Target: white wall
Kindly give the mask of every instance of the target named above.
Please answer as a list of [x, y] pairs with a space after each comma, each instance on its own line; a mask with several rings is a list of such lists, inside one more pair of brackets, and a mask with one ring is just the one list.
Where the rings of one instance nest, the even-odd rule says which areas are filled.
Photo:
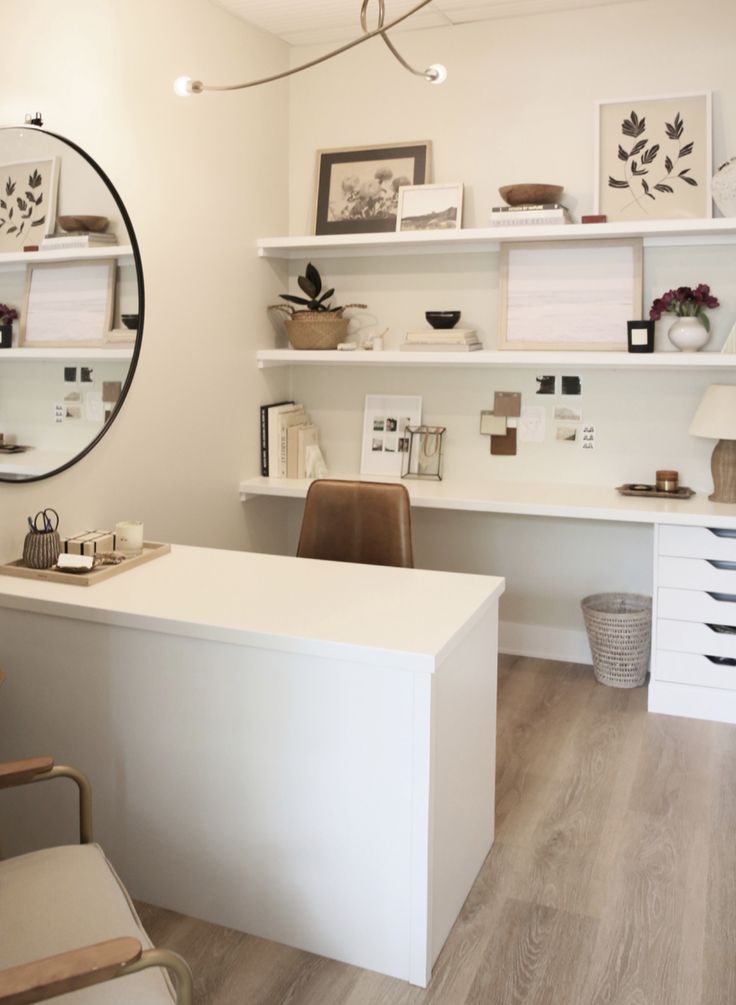
[[[445, 62], [450, 78], [439, 88], [409, 77], [377, 40], [300, 77], [291, 87], [290, 232], [312, 233], [316, 149], [432, 139], [435, 181], [465, 182], [465, 226], [486, 226], [491, 205], [499, 205], [498, 186], [517, 181], [563, 182], [574, 216], [593, 211], [594, 101], [713, 90], [714, 166], [736, 153], [736, 77], [733, 71], [736, 7], [731, 0], [704, 0], [695, 11], [687, 0], [647, 0], [580, 11], [566, 11], [401, 34], [394, 41], [415, 66]], [[357, 470], [364, 393], [422, 393], [426, 421], [447, 424], [447, 478], [616, 484], [626, 481], [653, 481], [656, 467], [679, 468], [684, 483], [708, 490], [711, 443], [688, 436], [689, 419], [712, 375], [593, 372], [583, 374], [582, 415], [597, 428], [597, 449], [591, 453], [548, 438], [544, 445], [521, 445], [517, 458], [490, 457], [488, 439], [478, 435], [479, 410], [492, 407], [493, 390], [520, 390], [526, 404], [545, 404], [549, 418], [556, 402], [534, 396], [536, 371], [401, 370], [337, 371], [309, 367], [293, 370], [292, 390], [321, 424], [332, 471]], [[501, 613], [505, 620], [581, 629], [578, 601], [587, 591], [609, 589], [651, 590], [651, 530], [639, 527], [434, 512], [415, 513], [416, 554], [422, 566], [492, 572], [510, 578]], [[389, 347], [397, 346], [407, 328], [420, 327], [426, 308], [460, 308], [490, 349], [496, 347], [498, 255], [320, 260], [326, 279], [338, 289], [339, 302], [364, 301], [370, 305], [369, 321], [380, 329], [390, 325]], [[720, 348], [736, 316], [736, 248], [656, 249], [645, 254], [644, 305], [672, 286], [709, 282], [724, 306], [712, 313], [712, 348]], [[300, 49], [291, 54], [294, 62], [306, 60], [318, 50]], [[666, 321], [657, 326], [657, 345], [666, 348]], [[693, 42], [694, 30], [708, 42]]]
[[285, 84], [237, 95], [206, 95], [186, 101], [173, 96], [172, 80], [184, 72], [216, 84], [264, 74], [287, 65], [286, 46], [202, 0], [66, 0], [58, 5], [39, 0], [3, 0], [3, 58], [0, 62], [0, 123], [22, 123], [26, 112], [43, 111], [46, 128], [69, 137], [89, 152], [109, 175], [129, 209], [141, 248], [146, 287], [146, 322], [139, 368], [127, 401], [107, 435], [88, 457], [62, 475], [30, 485], [0, 484], [0, 558], [7, 560], [20, 554], [26, 515], [50, 504], [62, 514], [64, 530], [106, 525], [129, 516], [143, 520], [150, 539], [278, 551], [284, 540], [285, 510], [246, 511], [237, 499], [238, 480], [258, 470], [258, 404], [280, 394], [279, 375], [260, 376], [252, 361], [254, 348], [270, 344], [272, 334], [264, 309], [283, 285], [276, 269], [258, 261], [252, 250], [256, 235], [283, 231], [287, 225], [288, 92]]

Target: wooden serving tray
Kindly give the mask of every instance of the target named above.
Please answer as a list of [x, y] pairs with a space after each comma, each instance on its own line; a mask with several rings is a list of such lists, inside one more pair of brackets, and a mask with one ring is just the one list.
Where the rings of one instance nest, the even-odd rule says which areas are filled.
[[655, 485], [647, 489], [633, 488], [631, 484], [625, 484], [617, 487], [617, 491], [624, 496], [634, 496], [642, 498], [657, 498], [681, 500], [690, 498], [696, 494], [692, 489], [683, 486], [672, 492], [657, 491]]
[[126, 559], [118, 565], [105, 565], [87, 572], [75, 573], [67, 571], [60, 571], [55, 568], [40, 570], [25, 567], [21, 559], [5, 564], [0, 564], [0, 574], [79, 586], [90, 586], [169, 553], [172, 548], [169, 543], [144, 542], [142, 555]]

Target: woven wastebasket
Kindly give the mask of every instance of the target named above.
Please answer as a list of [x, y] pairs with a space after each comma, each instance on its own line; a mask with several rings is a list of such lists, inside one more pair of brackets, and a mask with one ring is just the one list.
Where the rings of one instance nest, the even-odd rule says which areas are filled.
[[651, 636], [652, 598], [640, 594], [620, 593], [602, 593], [585, 597], [581, 604], [592, 654], [594, 674], [598, 682], [612, 687], [629, 688], [644, 685], [649, 665]]

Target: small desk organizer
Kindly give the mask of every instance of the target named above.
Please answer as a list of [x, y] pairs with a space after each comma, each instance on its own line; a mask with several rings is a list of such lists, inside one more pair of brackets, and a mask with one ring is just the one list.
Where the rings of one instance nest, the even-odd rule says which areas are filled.
[[447, 427], [420, 425], [420, 426], [406, 426], [405, 435], [408, 439], [407, 449], [402, 453], [402, 478], [411, 478], [441, 480], [444, 443], [444, 435]]

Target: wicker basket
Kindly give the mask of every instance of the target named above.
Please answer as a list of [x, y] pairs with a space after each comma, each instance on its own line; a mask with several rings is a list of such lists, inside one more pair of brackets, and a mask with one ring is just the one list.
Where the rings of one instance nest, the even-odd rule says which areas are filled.
[[643, 595], [620, 593], [603, 593], [586, 597], [581, 603], [593, 659], [594, 676], [598, 682], [612, 687], [629, 688], [640, 686], [645, 683], [650, 657], [652, 606], [651, 598]]
[[349, 319], [343, 317], [343, 311], [349, 308], [365, 308], [366, 304], [350, 304], [332, 311], [321, 311], [297, 310], [286, 304], [276, 304], [269, 307], [270, 311], [279, 311], [288, 316], [284, 323], [287, 335], [292, 348], [299, 350], [335, 350], [340, 342], [345, 341], [348, 331]]

